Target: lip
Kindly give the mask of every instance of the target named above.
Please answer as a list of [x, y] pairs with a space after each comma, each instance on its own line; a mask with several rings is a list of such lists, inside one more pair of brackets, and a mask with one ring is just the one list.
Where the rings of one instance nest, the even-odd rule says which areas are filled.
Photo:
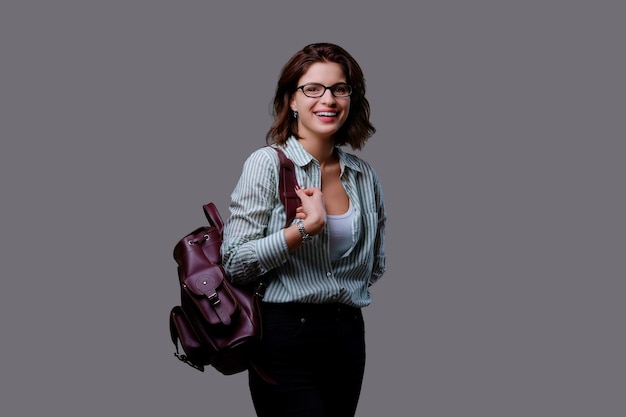
[[318, 111], [315, 111], [314, 114], [319, 117], [336, 117], [338, 116], [338, 112], [333, 110], [322, 110]]

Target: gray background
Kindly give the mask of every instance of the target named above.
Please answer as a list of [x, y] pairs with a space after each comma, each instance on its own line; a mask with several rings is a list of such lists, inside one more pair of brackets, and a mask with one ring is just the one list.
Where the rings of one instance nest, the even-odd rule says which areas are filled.
[[130, 1], [3, 1], [0, 7], [1, 233], [2, 407], [6, 416], [32, 416], [50, 412], [67, 416], [193, 415], [252, 416], [245, 375], [225, 377], [210, 370], [201, 374], [176, 361], [167, 328], [168, 310], [179, 301], [172, 250], [178, 238], [205, 222], [200, 205], [212, 199], [225, 214], [228, 199], [247, 154], [264, 144], [274, 86], [282, 65], [294, 52], [310, 42], [329, 41], [343, 45], [363, 65], [377, 133], [360, 154], [376, 166], [385, 187], [388, 212], [388, 273], [373, 290], [373, 304], [366, 309], [368, 364], [358, 416], [625, 416], [624, 265], [624, 7], [618, 1], [501, 1], [351, 2], [275, 2]]

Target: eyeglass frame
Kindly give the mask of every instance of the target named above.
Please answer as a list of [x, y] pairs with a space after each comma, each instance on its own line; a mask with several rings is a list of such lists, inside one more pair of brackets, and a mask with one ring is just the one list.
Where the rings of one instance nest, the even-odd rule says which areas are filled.
[[[353, 92], [352, 86], [344, 82], [340, 82], [330, 86], [326, 86], [320, 83], [307, 83], [303, 85], [297, 87], [296, 90], [301, 90], [306, 97], [311, 98], [319, 98], [323, 97], [326, 91], [330, 89], [332, 96], [336, 98], [346, 98], [350, 97]], [[323, 87], [324, 91], [318, 96], [309, 96], [306, 92], [305, 94], [304, 88], [310, 85], [317, 85]], [[349, 91], [348, 95], [344, 96], [336, 96], [333, 91], [332, 88], [340, 85], [345, 85]]]

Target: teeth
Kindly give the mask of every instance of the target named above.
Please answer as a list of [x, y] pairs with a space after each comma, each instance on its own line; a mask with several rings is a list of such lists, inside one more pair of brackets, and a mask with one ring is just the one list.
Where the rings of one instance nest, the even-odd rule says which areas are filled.
[[334, 116], [337, 114], [334, 112], [318, 112], [320, 113], [316, 113], [320, 116]]

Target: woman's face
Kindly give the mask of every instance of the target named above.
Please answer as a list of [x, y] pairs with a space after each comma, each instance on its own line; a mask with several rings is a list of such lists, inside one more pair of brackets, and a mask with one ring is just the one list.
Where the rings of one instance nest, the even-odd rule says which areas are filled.
[[[331, 93], [331, 89], [318, 88], [314, 87], [305, 87], [305, 91], [310, 95], [315, 91], [323, 91], [323, 95], [319, 97], [308, 97], [300, 88], [295, 92], [290, 103], [291, 110], [298, 112], [298, 135], [303, 138], [328, 138], [338, 131], [347, 119], [350, 107], [350, 97], [336, 97]], [[336, 63], [313, 63], [298, 81], [298, 87], [312, 83], [320, 84], [326, 87], [334, 86], [346, 82], [346, 78], [340, 65]], [[335, 89], [335, 95], [341, 95], [346, 89], [339, 86]]]

